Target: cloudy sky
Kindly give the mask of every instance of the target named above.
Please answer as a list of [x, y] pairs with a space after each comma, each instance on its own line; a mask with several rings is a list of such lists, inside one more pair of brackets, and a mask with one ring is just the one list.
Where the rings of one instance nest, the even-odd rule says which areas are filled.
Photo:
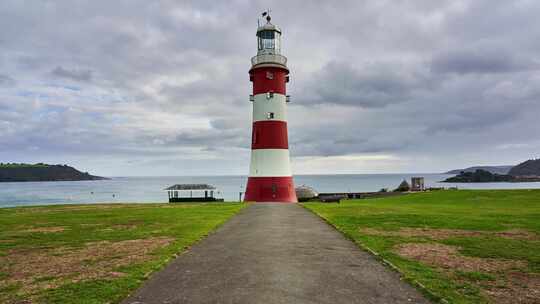
[[415, 1], [191, 1], [44, 1], [2, 0], [0, 6], [0, 162], [67, 163], [86, 171], [107, 176], [148, 175], [247, 174], [249, 164], [251, 116], [249, 71], [250, 57], [256, 54], [255, 32], [259, 13], [269, 6], [272, 10], [273, 22], [283, 29], [283, 53], [288, 57], [292, 78], [287, 91], [293, 96], [289, 108], [289, 136], [293, 170], [295, 174], [327, 173], [437, 172], [471, 165], [512, 164], [540, 155], [540, 2], [535, 0]]

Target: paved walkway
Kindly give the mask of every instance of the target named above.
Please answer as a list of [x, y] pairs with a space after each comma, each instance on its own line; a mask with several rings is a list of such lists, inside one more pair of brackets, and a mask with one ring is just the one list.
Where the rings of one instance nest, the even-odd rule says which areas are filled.
[[429, 303], [412, 287], [400, 280], [399, 275], [381, 264], [315, 215], [297, 204], [260, 203], [250, 205], [208, 237], [177, 258], [163, 270], [155, 274], [133, 295], [122, 303], [128, 304], [173, 303], [334, 303]]

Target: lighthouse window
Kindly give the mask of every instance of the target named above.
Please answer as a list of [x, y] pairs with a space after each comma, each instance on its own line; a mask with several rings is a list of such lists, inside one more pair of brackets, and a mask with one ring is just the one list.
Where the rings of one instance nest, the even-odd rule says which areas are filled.
[[258, 32], [259, 44], [259, 50], [268, 49], [274, 49], [275, 47], [275, 32], [273, 31], [265, 30], [267, 31], [262, 31]]
[[274, 112], [268, 112], [267, 115], [267, 119], [274, 119]]
[[280, 43], [281, 41], [280, 36], [281, 34], [277, 32], [275, 33], [274, 42], [274, 49], [277, 54], [281, 53], [280, 52]]

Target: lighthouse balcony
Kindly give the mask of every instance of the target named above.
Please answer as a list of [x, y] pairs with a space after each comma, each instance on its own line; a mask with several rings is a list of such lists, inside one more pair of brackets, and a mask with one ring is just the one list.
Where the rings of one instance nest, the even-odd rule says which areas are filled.
[[277, 64], [285, 66], [286, 66], [287, 61], [287, 57], [277, 54], [261, 54], [251, 58], [252, 67], [253, 66], [264, 63]]

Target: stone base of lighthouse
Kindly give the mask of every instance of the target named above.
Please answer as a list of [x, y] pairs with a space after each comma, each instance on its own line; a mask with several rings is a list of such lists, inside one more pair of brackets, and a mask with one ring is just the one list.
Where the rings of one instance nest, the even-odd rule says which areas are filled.
[[249, 177], [248, 179], [245, 196], [245, 201], [264, 202], [276, 202], [293, 203], [297, 201], [292, 175], [286, 177]]
[[[290, 166], [289, 153], [288, 149], [280, 149], [272, 148], [270, 149], [253, 149], [251, 157], [250, 172], [246, 186], [245, 201], [260, 202], [281, 202], [288, 203], [297, 202], [294, 184]], [[260, 134], [277, 134], [277, 132], [268, 130]], [[284, 137], [286, 146], [286, 133], [280, 135]], [[260, 128], [254, 127], [254, 134]], [[251, 147], [257, 147], [256, 143]]]

